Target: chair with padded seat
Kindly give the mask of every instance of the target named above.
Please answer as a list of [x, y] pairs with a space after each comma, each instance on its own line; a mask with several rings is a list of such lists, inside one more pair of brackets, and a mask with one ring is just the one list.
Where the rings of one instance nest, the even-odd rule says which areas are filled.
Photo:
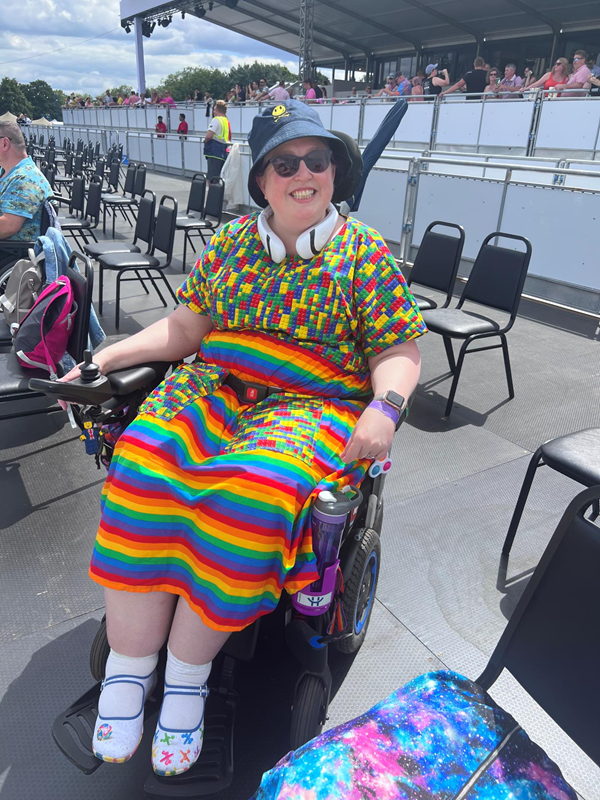
[[[164, 272], [170, 265], [172, 260], [178, 205], [176, 199], [168, 195], [163, 195], [160, 201], [155, 223], [151, 250], [148, 254], [136, 253], [115, 253], [102, 255], [97, 258], [99, 266], [99, 313], [102, 314], [103, 300], [103, 288], [104, 270], [117, 271], [115, 307], [115, 327], [119, 329], [120, 307], [120, 289], [122, 281], [133, 281], [138, 280], [143, 284], [147, 279], [151, 282], [162, 303], [166, 308], [167, 304], [154, 278], [153, 272], [163, 281], [174, 301], [178, 302], [175, 293], [166, 278]], [[126, 272], [136, 272], [136, 277], [122, 277]], [[155, 255], [157, 251], [164, 254], [164, 259], [159, 259]], [[147, 277], [141, 277], [138, 272], [146, 272]]]
[[[89, 184], [87, 195], [87, 199], [83, 216], [72, 218], [63, 218], [60, 222], [62, 231], [66, 235], [70, 235], [78, 245], [85, 247], [89, 242], [88, 236], [91, 236], [94, 242], [98, 242], [97, 241], [94, 229], [98, 227], [100, 219], [101, 205], [102, 179], [95, 177]], [[82, 178], [82, 185], [85, 194], [85, 183]]]
[[[126, 171], [123, 195], [115, 191], [111, 191], [102, 195], [103, 221], [103, 233], [106, 233], [106, 215], [108, 210], [113, 215], [112, 233], [113, 239], [115, 235], [115, 227], [117, 210], [130, 225], [131, 223], [126, 213], [126, 209], [133, 204], [135, 185], [135, 181], [137, 168], [135, 164], [130, 163]], [[109, 186], [114, 187], [109, 179]], [[117, 169], [117, 181], [118, 179], [118, 167]]]
[[[193, 225], [190, 225], [186, 228], [187, 240], [194, 251], [196, 252], [192, 242], [192, 236], [195, 235], [201, 237], [204, 247], [206, 244], [206, 234], [211, 235], [220, 227], [224, 201], [224, 191], [225, 185], [223, 179], [216, 177], [209, 182], [203, 212], [201, 218], [194, 221]], [[184, 259], [183, 269], [185, 270], [185, 257]], [[186, 218], [180, 218], [181, 221]]]
[[[445, 293], [446, 298], [441, 308], [447, 308], [451, 300], [464, 245], [465, 235], [464, 229], [458, 224], [440, 221], [434, 221], [427, 228], [424, 234], [407, 281], [409, 288], [413, 283]], [[437, 308], [437, 303], [431, 298], [415, 293], [410, 289], [421, 311]], [[434, 231], [433, 228], [441, 226], [458, 230], [458, 237]]]
[[[93, 287], [93, 272], [89, 260], [81, 254], [74, 251], [71, 255], [65, 273], [70, 280], [77, 309], [74, 320], [73, 329], [68, 342], [67, 351], [77, 363], [81, 362], [88, 345], [88, 339]], [[28, 410], [26, 406], [32, 399], [46, 397], [43, 393], [30, 391], [28, 387], [30, 379], [36, 377], [48, 379], [48, 372], [41, 369], [29, 369], [21, 366], [14, 351], [0, 353], [0, 403], [18, 403], [18, 411], [6, 414], [0, 414], [0, 420], [60, 411], [59, 407], [55, 407]], [[58, 364], [58, 375], [62, 374], [62, 370]], [[79, 266], [82, 272], [76, 270], [75, 265]]]
[[138, 240], [146, 244], [145, 252], [150, 254], [155, 218], [156, 198], [153, 191], [146, 189], [138, 202], [138, 214], [132, 243], [117, 241], [105, 241], [90, 243], [84, 247], [84, 252], [90, 257], [96, 260], [103, 255], [118, 253], [142, 253], [142, 248], [137, 244]]
[[185, 216], [181, 216], [177, 217], [176, 230], [184, 230], [184, 242], [182, 262], [182, 271], [186, 270], [186, 258], [188, 241], [194, 253], [197, 252], [191, 240], [190, 235], [191, 231], [198, 230], [198, 224], [202, 222], [205, 206], [206, 184], [206, 177], [205, 173], [195, 173], [192, 177]]
[[[450, 415], [465, 355], [470, 353], [502, 348], [506, 375], [510, 399], [515, 396], [506, 335], [513, 326], [517, 315], [524, 283], [531, 257], [531, 243], [524, 237], [513, 234], [494, 232], [486, 237], [482, 244], [470, 274], [455, 308], [437, 308], [423, 311], [423, 318], [429, 330], [442, 336], [450, 369], [453, 379], [444, 414], [445, 418]], [[494, 319], [462, 309], [466, 300], [477, 304], [509, 313], [509, 321], [502, 327]], [[516, 250], [491, 244], [491, 239], [502, 238], [518, 241], [524, 244], [525, 250]], [[494, 337], [500, 337], [500, 344], [468, 349], [473, 342]], [[455, 363], [452, 339], [463, 340], [458, 357]]]
[[[519, 495], [502, 549], [502, 555], [509, 556], [537, 468], [546, 465], [563, 475], [587, 487], [600, 486], [600, 428], [589, 428], [549, 440], [538, 448], [531, 458]], [[596, 502], [594, 513], [597, 517], [600, 511]]]

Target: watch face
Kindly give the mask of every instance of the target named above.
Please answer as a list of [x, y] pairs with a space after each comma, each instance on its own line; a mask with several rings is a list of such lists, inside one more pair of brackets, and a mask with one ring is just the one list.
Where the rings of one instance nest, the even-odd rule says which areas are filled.
[[404, 397], [398, 393], [392, 390], [390, 390], [385, 393], [385, 402], [386, 402], [394, 407], [399, 411], [401, 411], [405, 403]]

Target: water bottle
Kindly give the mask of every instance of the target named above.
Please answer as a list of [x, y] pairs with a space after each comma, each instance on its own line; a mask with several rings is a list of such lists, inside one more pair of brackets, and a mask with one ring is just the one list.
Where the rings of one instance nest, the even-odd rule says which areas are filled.
[[362, 499], [361, 491], [352, 485], [343, 490], [338, 492], [324, 491], [320, 492], [313, 506], [311, 525], [312, 523], [313, 550], [317, 559], [317, 569], [322, 576], [325, 569], [337, 560], [341, 544], [342, 536], [348, 515], [352, 510], [358, 507]]

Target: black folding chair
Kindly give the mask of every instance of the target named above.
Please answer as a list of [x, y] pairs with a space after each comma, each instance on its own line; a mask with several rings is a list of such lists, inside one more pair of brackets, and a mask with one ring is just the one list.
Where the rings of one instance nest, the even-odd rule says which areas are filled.
[[66, 186], [69, 192], [72, 184], [74, 161], [74, 157], [73, 152], [68, 152], [66, 155], [64, 165], [64, 175], [56, 175], [54, 180], [55, 184], [59, 189], [63, 186]]
[[[600, 428], [590, 428], [561, 436], [546, 442], [537, 449], [530, 461], [519, 495], [502, 549], [502, 555], [509, 556], [519, 523], [538, 467], [545, 465], [584, 486], [600, 486]], [[600, 516], [600, 506], [597, 502], [593, 513], [595, 517]]]
[[126, 174], [124, 191], [122, 195], [115, 193], [110, 193], [102, 195], [103, 221], [103, 233], [106, 233], [106, 217], [107, 209], [112, 215], [112, 237], [115, 238], [115, 231], [116, 215], [118, 211], [129, 224], [133, 225], [127, 214], [127, 209], [132, 209], [136, 204], [135, 197], [136, 175], [138, 169], [135, 164], [130, 164]]
[[152, 238], [154, 230], [156, 198], [154, 192], [146, 189], [138, 204], [138, 214], [132, 243], [116, 241], [104, 241], [87, 244], [84, 248], [85, 253], [95, 260], [104, 255], [120, 253], [141, 253], [142, 249], [136, 243], [140, 241], [146, 244], [145, 252], [149, 255], [152, 244]]
[[[88, 259], [84, 256], [74, 251], [71, 255], [65, 274], [70, 279], [77, 308], [72, 331], [68, 344], [67, 351], [77, 363], [81, 362], [88, 343], [90, 315], [92, 305], [93, 271]], [[0, 403], [15, 403], [18, 410], [12, 413], [0, 414], [0, 420], [47, 413], [61, 410], [57, 407], [28, 410], [26, 406], [32, 399], [46, 397], [42, 392], [30, 392], [28, 385], [31, 378], [48, 378], [48, 372], [41, 369], [28, 369], [21, 366], [13, 351], [6, 353], [0, 353]], [[78, 272], [74, 267], [76, 263], [83, 272]], [[63, 374], [59, 364], [58, 375]]]
[[186, 212], [185, 216], [181, 216], [177, 217], [176, 230], [184, 230], [184, 242], [182, 264], [182, 271], [186, 270], [186, 263], [187, 245], [188, 241], [194, 253], [197, 253], [190, 236], [191, 232], [198, 231], [204, 222], [203, 218], [205, 205], [206, 185], [206, 175], [203, 173], [196, 173], [192, 177]]
[[[89, 184], [85, 212], [82, 217], [72, 219], [66, 218], [61, 220], [61, 228], [64, 233], [72, 236], [77, 245], [81, 245], [84, 249], [89, 242], [89, 235], [95, 243], [97, 240], [94, 230], [99, 225], [101, 206], [101, 196], [102, 188], [101, 177], [95, 176]], [[83, 189], [85, 193], [85, 185], [83, 182]]]
[[[102, 313], [103, 301], [103, 274], [106, 269], [117, 271], [115, 310], [115, 327], [119, 329], [120, 305], [120, 287], [122, 282], [139, 280], [143, 284], [147, 279], [151, 282], [162, 303], [166, 308], [167, 304], [154, 278], [153, 272], [162, 279], [174, 301], [178, 302], [174, 291], [165, 277], [164, 270], [171, 264], [176, 226], [177, 212], [177, 203], [176, 199], [165, 194], [160, 201], [154, 231], [151, 250], [149, 254], [123, 253], [118, 253], [99, 256], [97, 260], [100, 268], [99, 279], [99, 313]], [[136, 277], [122, 277], [126, 272], [136, 272]], [[164, 254], [164, 259], [160, 259], [155, 256], [157, 251]], [[140, 276], [139, 272], [146, 272], [147, 277]], [[166, 201], [170, 201], [172, 205], [166, 205]]]
[[224, 191], [225, 185], [223, 179], [219, 178], [212, 178], [209, 183], [202, 217], [188, 233], [188, 240], [193, 247], [191, 237], [195, 234], [201, 237], [204, 245], [206, 245], [206, 234], [211, 235], [220, 227], [224, 201]]
[[[499, 232], [494, 232], [485, 238], [456, 308], [438, 308], [422, 312], [428, 330], [442, 335], [450, 369], [453, 374], [453, 380], [445, 410], [444, 417], [450, 416], [465, 355], [469, 353], [502, 348], [507, 382], [510, 398], [515, 397], [506, 334], [514, 325], [531, 256], [531, 244], [525, 237]], [[496, 320], [462, 309], [466, 300], [511, 314], [508, 321], [502, 328]], [[521, 241], [525, 246], [525, 252], [492, 245], [491, 240], [498, 237]], [[498, 336], [501, 343], [467, 350], [472, 342]], [[451, 339], [464, 340], [455, 363]]]
[[[465, 239], [464, 229], [459, 225], [452, 223], [440, 221], [434, 221], [427, 228], [424, 234], [407, 282], [409, 286], [413, 283], [446, 293], [446, 299], [441, 308], [447, 308], [451, 300]], [[413, 292], [414, 297], [421, 311], [437, 308], [437, 303], [432, 299]], [[437, 226], [452, 228], [458, 231], [458, 236], [432, 231]]]

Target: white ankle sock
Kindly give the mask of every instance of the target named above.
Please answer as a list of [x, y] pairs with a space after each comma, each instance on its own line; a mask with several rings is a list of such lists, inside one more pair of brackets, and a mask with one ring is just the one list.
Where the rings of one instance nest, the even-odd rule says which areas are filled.
[[137, 748], [143, 732], [143, 705], [155, 682], [155, 670], [159, 654], [138, 658], [124, 656], [111, 650], [106, 665], [105, 678], [98, 705], [98, 716], [93, 736], [93, 748], [96, 755], [104, 760], [120, 763], [129, 759]]
[[[194, 728], [198, 725], [203, 713], [204, 698], [197, 693], [181, 695], [170, 694], [164, 699], [160, 715], [162, 727], [170, 729], [189, 729]], [[211, 672], [212, 662], [201, 665], [194, 665], [186, 663], [176, 658], [168, 648], [168, 655], [165, 673], [165, 689], [169, 686], [182, 686], [197, 687], [206, 683]]]

